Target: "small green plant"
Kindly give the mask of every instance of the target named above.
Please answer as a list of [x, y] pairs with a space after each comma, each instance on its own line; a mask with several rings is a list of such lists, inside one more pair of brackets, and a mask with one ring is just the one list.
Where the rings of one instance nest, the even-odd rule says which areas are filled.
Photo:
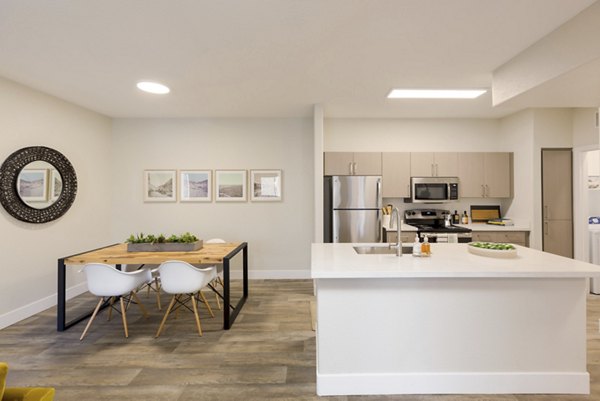
[[174, 234], [168, 237], [163, 234], [158, 235], [158, 236], [150, 234], [145, 236], [143, 232], [136, 235], [132, 234], [127, 238], [126, 242], [134, 244], [145, 243], [149, 243], [153, 244], [158, 243], [192, 243], [198, 241], [198, 238], [194, 235], [188, 232], [178, 236]]

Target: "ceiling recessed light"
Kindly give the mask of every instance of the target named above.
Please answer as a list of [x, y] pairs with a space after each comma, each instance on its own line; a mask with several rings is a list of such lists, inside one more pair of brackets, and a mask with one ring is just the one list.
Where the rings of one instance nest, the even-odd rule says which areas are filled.
[[471, 89], [467, 90], [454, 90], [420, 89], [394, 89], [388, 94], [387, 98], [400, 99], [473, 99], [478, 97], [488, 91], [480, 89], [475, 90]]
[[141, 90], [149, 93], [158, 94], [166, 94], [170, 92], [170, 89], [166, 86], [164, 85], [159, 83], [146, 81], [142, 81], [137, 83], [137, 88]]

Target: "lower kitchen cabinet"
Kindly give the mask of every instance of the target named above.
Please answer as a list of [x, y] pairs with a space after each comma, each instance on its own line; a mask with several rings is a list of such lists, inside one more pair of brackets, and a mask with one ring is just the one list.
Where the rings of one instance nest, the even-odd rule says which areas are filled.
[[510, 243], [527, 247], [529, 246], [529, 232], [525, 231], [472, 231], [472, 241], [477, 242], [487, 242], [506, 243]]
[[[396, 243], [397, 241], [397, 232], [395, 231], [388, 231], [384, 229], [384, 241], [382, 242], [392, 243]], [[412, 243], [414, 240], [416, 232], [412, 231], [413, 232], [402, 232], [401, 235], [401, 239], [402, 243]]]

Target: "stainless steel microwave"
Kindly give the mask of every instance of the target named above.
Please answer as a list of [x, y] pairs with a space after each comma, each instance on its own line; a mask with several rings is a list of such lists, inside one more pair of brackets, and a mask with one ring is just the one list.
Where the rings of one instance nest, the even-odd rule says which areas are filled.
[[458, 200], [458, 187], [459, 181], [457, 177], [411, 177], [411, 197], [413, 203], [440, 203]]

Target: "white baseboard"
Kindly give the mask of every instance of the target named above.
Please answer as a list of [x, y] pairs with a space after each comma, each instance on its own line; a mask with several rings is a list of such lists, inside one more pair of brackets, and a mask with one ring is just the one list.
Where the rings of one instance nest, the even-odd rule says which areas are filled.
[[321, 396], [342, 395], [394, 394], [544, 394], [590, 394], [590, 380], [588, 372], [463, 372], [449, 372], [447, 373], [409, 373], [387, 374], [317, 374], [317, 394]]
[[[310, 279], [310, 270], [257, 270], [249, 269], [249, 279]], [[237, 270], [232, 272], [232, 279], [242, 279], [242, 272]]]
[[[10, 312], [0, 315], [0, 329], [2, 329], [32, 316], [56, 305], [57, 303], [57, 294], [56, 293], [16, 309]], [[82, 282], [67, 289], [66, 298], [70, 299], [87, 291], [87, 286], [86, 282]]]

